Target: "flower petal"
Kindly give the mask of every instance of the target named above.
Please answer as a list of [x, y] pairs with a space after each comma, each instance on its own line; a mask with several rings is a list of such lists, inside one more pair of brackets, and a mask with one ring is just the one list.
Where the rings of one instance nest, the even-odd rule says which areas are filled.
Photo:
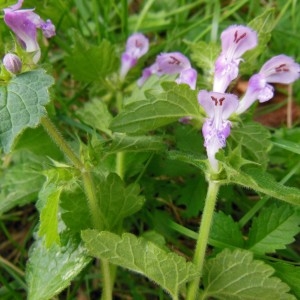
[[184, 83], [189, 85], [192, 90], [195, 90], [196, 86], [197, 76], [197, 72], [195, 69], [191, 68], [189, 69], [184, 70], [180, 73], [179, 78], [175, 79], [176, 83], [180, 84]]
[[190, 69], [191, 65], [189, 59], [185, 56], [179, 52], [173, 52], [169, 53], [163, 53], [157, 56], [157, 57], [156, 61], [159, 67], [160, 71], [164, 74], [176, 74], [182, 72], [183, 70]]
[[214, 118], [217, 113], [219, 118], [220, 116], [222, 120], [227, 120], [232, 113], [237, 109], [239, 102], [237, 96], [232, 94], [219, 93], [215, 92], [209, 92], [205, 90], [201, 90], [198, 94], [198, 101], [203, 107], [209, 118]]
[[293, 82], [299, 78], [300, 74], [300, 65], [294, 61], [294, 59], [288, 56], [282, 54], [274, 57], [267, 61], [262, 67], [259, 73], [263, 75], [268, 83], [276, 83], [289, 84]]
[[253, 48], [257, 45], [257, 33], [250, 28], [242, 25], [232, 25], [222, 32], [221, 36], [222, 46], [222, 53], [227, 57], [229, 61], [240, 58], [245, 52]]
[[148, 52], [149, 46], [149, 41], [147, 37], [140, 33], [133, 33], [127, 40], [126, 46], [126, 50], [125, 52], [132, 56], [132, 57], [137, 59], [139, 58]]
[[36, 26], [32, 20], [36, 21], [35, 20], [40, 17], [30, 10], [26, 10], [24, 11], [20, 10], [15, 12], [7, 12], [4, 17], [5, 22], [11, 29], [15, 33], [17, 37], [25, 48], [27, 52], [31, 52], [36, 51], [40, 48], [37, 42], [37, 31]]

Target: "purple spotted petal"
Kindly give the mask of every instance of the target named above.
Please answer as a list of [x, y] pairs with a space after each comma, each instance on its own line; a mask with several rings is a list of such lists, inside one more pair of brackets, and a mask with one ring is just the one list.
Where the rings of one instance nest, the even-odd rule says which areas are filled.
[[299, 64], [294, 61], [291, 57], [284, 55], [279, 55], [272, 58], [265, 63], [258, 74], [262, 74], [267, 82], [272, 83], [276, 83], [289, 84], [300, 78], [300, 68]]
[[126, 48], [126, 53], [134, 58], [138, 59], [139, 58], [148, 52], [149, 46], [149, 41], [147, 37], [140, 33], [134, 33], [127, 39]]
[[176, 74], [182, 72], [183, 70], [190, 69], [191, 65], [189, 59], [185, 56], [179, 52], [174, 52], [170, 53], [163, 53], [159, 55], [158, 56], [156, 60], [157, 63], [159, 68], [163, 74]]
[[248, 27], [240, 25], [232, 25], [222, 32], [221, 36], [222, 46], [222, 52], [228, 59], [228, 61], [238, 59], [247, 51], [253, 48], [257, 45], [257, 35], [255, 31]]
[[180, 77], [175, 80], [178, 84], [184, 83], [189, 85], [192, 90], [195, 90], [196, 86], [197, 76], [197, 72], [195, 69], [191, 68], [182, 71], [179, 76]]
[[203, 107], [209, 118], [213, 118], [217, 117], [221, 119], [222, 120], [227, 120], [232, 113], [236, 110], [239, 103], [236, 95], [230, 94], [221, 93], [213, 92], [209, 92], [205, 90], [201, 90], [198, 94], [198, 101]]

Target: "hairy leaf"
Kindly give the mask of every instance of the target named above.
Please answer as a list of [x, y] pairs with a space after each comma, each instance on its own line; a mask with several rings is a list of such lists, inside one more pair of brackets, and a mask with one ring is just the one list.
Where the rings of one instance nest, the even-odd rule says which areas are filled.
[[172, 160], [176, 160], [187, 163], [196, 167], [204, 171], [205, 172], [207, 167], [206, 160], [208, 159], [203, 155], [197, 155], [194, 153], [187, 152], [181, 151], [171, 150], [166, 153], [167, 158]]
[[48, 88], [53, 84], [53, 78], [45, 73], [41, 68], [30, 72], [23, 73], [12, 78], [7, 85], [0, 86], [0, 144], [3, 148], [4, 152], [7, 153], [10, 151], [15, 140], [20, 134], [24, 130], [29, 127], [35, 127], [39, 124], [41, 117], [46, 114], [45, 106], [50, 100], [48, 92]]
[[124, 218], [133, 214], [139, 210], [143, 206], [144, 202], [144, 198], [139, 195], [140, 191], [139, 185], [134, 183], [126, 187], [125, 187], [123, 182], [117, 174], [111, 173], [105, 179], [101, 179], [97, 185], [98, 187], [97, 192], [99, 203], [99, 208], [104, 219], [103, 224], [105, 229], [112, 229], [116, 227]]
[[13, 161], [14, 164], [3, 170], [0, 179], [0, 215], [6, 212], [16, 206], [21, 206], [36, 200], [39, 192], [46, 178], [40, 173], [41, 169], [40, 161], [33, 156], [26, 154], [21, 161]]
[[143, 238], [138, 238], [131, 234], [126, 233], [121, 236], [108, 232], [100, 232], [93, 230], [86, 230], [82, 232], [82, 238], [90, 254], [93, 256], [108, 260], [110, 263], [118, 265], [145, 276], [152, 280], [158, 284], [174, 297], [178, 297], [178, 292], [183, 288], [186, 283], [198, 275], [195, 266], [189, 262], [187, 263], [184, 258], [174, 253], [168, 252], [151, 242]]
[[296, 210], [291, 206], [287, 204], [278, 205], [274, 204], [263, 209], [257, 217], [253, 219], [252, 226], [249, 233], [249, 238], [247, 242], [248, 249], [258, 254], [272, 253], [279, 249], [284, 249], [286, 246], [294, 241], [294, 236], [300, 232], [300, 217], [299, 210]]
[[39, 194], [39, 198], [36, 206], [40, 212], [40, 219], [39, 236], [45, 238], [45, 243], [46, 247], [50, 247], [54, 243], [60, 245], [59, 226], [59, 208], [60, 196], [63, 189], [71, 185], [76, 176], [71, 168], [58, 168], [45, 171], [47, 179], [42, 188]]
[[99, 99], [93, 99], [92, 101], [85, 103], [84, 107], [76, 111], [76, 115], [85, 123], [90, 126], [94, 128], [104, 132], [110, 134], [110, 130], [108, 128], [110, 123], [112, 119], [112, 116], [108, 110], [108, 109], [105, 103]]
[[73, 237], [68, 234], [64, 234], [61, 247], [56, 244], [52, 244], [50, 248], [46, 248], [44, 244], [41, 240], [37, 240], [33, 245], [29, 254], [29, 260], [26, 269], [26, 280], [28, 284], [28, 300], [46, 300], [51, 299], [69, 285], [72, 279], [81, 272], [81, 271], [91, 260], [87, 255], [86, 250], [80, 242], [80, 239]]
[[299, 265], [297, 266], [281, 262], [277, 262], [275, 263], [271, 263], [271, 266], [276, 270], [275, 275], [290, 286], [292, 291], [297, 298], [298, 299], [300, 299], [300, 269]]
[[212, 43], [209, 44], [203, 41], [199, 41], [199, 42], [191, 44], [189, 46], [191, 50], [191, 58], [196, 64], [199, 68], [201, 68], [204, 74], [205, 85], [203, 88], [211, 89], [211, 88], [213, 84], [213, 79], [215, 67], [215, 62], [217, 58], [221, 51], [220, 47], [218, 44]]
[[239, 228], [238, 223], [234, 222], [234, 221], [231, 216], [226, 215], [221, 211], [219, 212], [214, 214], [213, 222], [209, 238], [217, 242], [222, 242], [222, 247], [225, 243], [226, 244], [230, 247], [236, 247], [243, 248], [244, 244], [243, 236]]
[[92, 223], [89, 209], [85, 193], [83, 187], [77, 185], [73, 187], [75, 188], [71, 189], [63, 190], [60, 199], [60, 207], [62, 210], [61, 216], [63, 221], [68, 228], [73, 231], [79, 232], [84, 229], [92, 228]]
[[205, 264], [203, 278], [204, 290], [199, 299], [212, 299], [210, 298], [229, 300], [255, 300], [259, 299], [270, 300], [278, 299], [295, 300], [297, 299], [295, 297], [287, 293], [289, 291], [289, 287], [279, 279], [275, 277], [271, 277], [274, 272], [273, 268], [261, 261], [257, 260], [253, 260], [253, 255], [251, 252], [244, 250], [236, 250], [232, 252], [226, 248], [214, 258], [208, 260]]
[[90, 82], [98, 80], [105, 77], [117, 69], [119, 62], [119, 60], [117, 56], [113, 45], [107, 40], [103, 40], [99, 46], [93, 46], [88, 43], [84, 43], [77, 40], [72, 55], [65, 58], [66, 65], [68, 70], [77, 80], [85, 82]]
[[242, 146], [242, 155], [246, 158], [258, 163], [264, 166], [267, 164], [268, 158], [267, 154], [270, 149], [272, 144], [270, 140], [270, 134], [268, 130], [259, 123], [249, 122], [251, 123], [246, 123], [239, 127], [233, 128], [230, 137], [234, 141], [236, 145]]
[[111, 123], [111, 129], [118, 132], [133, 133], [137, 134], [146, 132], [166, 125], [176, 121], [183, 117], [190, 116], [196, 119], [200, 119], [200, 108], [196, 96], [196, 92], [191, 90], [187, 85], [178, 85], [175, 83], [166, 82], [162, 85], [165, 91], [154, 98], [150, 99], [147, 96], [147, 100], [135, 102], [125, 107], [125, 108]]
[[295, 205], [300, 205], [300, 190], [296, 188], [292, 187], [285, 186], [275, 181], [272, 175], [268, 173], [261, 167], [257, 166], [253, 166], [253, 162], [245, 160], [239, 155], [238, 155], [233, 152], [228, 157], [224, 155], [224, 151], [220, 150], [216, 155], [217, 159], [222, 162], [226, 174], [221, 175], [227, 179], [224, 179], [224, 183], [232, 184], [234, 183], [254, 190]]
[[163, 150], [167, 147], [164, 143], [162, 138], [158, 136], [127, 136], [129, 135], [115, 133], [113, 136], [113, 140], [111, 145], [109, 149], [109, 152], [117, 152], [121, 151], [128, 152], [138, 152], [161, 151]]

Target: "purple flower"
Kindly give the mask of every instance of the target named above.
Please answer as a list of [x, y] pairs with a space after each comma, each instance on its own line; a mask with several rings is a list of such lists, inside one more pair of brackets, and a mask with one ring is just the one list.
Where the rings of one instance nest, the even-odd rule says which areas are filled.
[[22, 63], [19, 57], [16, 55], [12, 53], [8, 53], [4, 56], [3, 60], [3, 64], [6, 69], [7, 70], [13, 74], [17, 74], [21, 71], [22, 67]]
[[213, 90], [217, 92], [223, 93], [227, 88], [233, 79], [234, 80], [238, 75], [238, 68], [239, 64], [242, 59], [241, 56], [247, 51], [253, 48], [257, 45], [257, 33], [248, 27], [240, 25], [232, 25], [222, 32], [221, 37], [222, 46], [222, 50], [220, 55], [216, 61], [215, 66], [215, 70], [214, 83]]
[[214, 172], [218, 172], [218, 162], [215, 157], [215, 154], [222, 148], [226, 146], [226, 140], [230, 133], [231, 123], [227, 120], [233, 112], [237, 109], [238, 105], [238, 97], [232, 94], [227, 94], [215, 92], [209, 92], [202, 89], [198, 94], [198, 100], [199, 104], [203, 107], [208, 117], [205, 121], [202, 128], [202, 132], [204, 139], [204, 145], [206, 148], [208, 157], [211, 167]]
[[151, 66], [144, 69], [142, 73], [142, 76], [138, 79], [137, 83], [140, 88], [151, 75], [155, 74], [159, 76], [163, 75], [163, 74], [159, 69], [158, 64], [156, 62], [151, 65]]
[[164, 74], [176, 74], [182, 72], [183, 70], [190, 69], [191, 65], [189, 59], [185, 56], [179, 52], [172, 52], [170, 53], [163, 53], [157, 56], [156, 62], [157, 62], [159, 69]]
[[181, 84], [184, 83], [189, 85], [192, 90], [195, 90], [196, 86], [197, 78], [197, 72], [195, 69], [191, 68], [180, 71], [182, 72], [178, 75], [180, 76], [175, 80], [177, 84]]
[[274, 95], [274, 90], [273, 86], [267, 83], [276, 83], [289, 84], [297, 80], [300, 76], [300, 65], [295, 62], [292, 58], [285, 55], [279, 55], [272, 58], [265, 63], [258, 74], [254, 74], [249, 80], [249, 84], [246, 92], [240, 103], [236, 113], [239, 114], [243, 113], [246, 110], [257, 100], [260, 102], [264, 102], [270, 100]]
[[144, 69], [141, 78], [137, 81], [138, 86], [142, 86], [144, 83], [151, 75], [156, 74], [157, 76], [161, 76], [165, 74], [179, 74], [179, 76], [176, 80], [177, 84], [183, 83], [187, 84], [192, 88], [190, 89], [195, 89], [197, 78], [197, 73], [195, 69], [191, 68], [190, 62], [188, 58], [179, 52], [173, 52], [169, 53], [163, 53], [157, 56], [155, 63], [149, 67]]
[[8, 8], [4, 9], [4, 21], [11, 29], [16, 35], [20, 43], [24, 49], [28, 52], [35, 52], [33, 59], [33, 63], [37, 63], [40, 58], [40, 48], [37, 41], [37, 28], [40, 28], [42, 30], [45, 37], [49, 38], [55, 35], [55, 26], [48, 19], [45, 23], [40, 17], [40, 16], [33, 12], [35, 9], [20, 9], [24, 0], [19, 0], [16, 4]]
[[139, 33], [135, 33], [128, 38], [125, 51], [122, 55], [121, 60], [121, 66], [120, 75], [121, 79], [124, 79], [130, 69], [134, 66], [135, 66], [139, 58], [145, 54], [146, 54], [149, 48], [149, 42], [148, 40], [143, 34]]

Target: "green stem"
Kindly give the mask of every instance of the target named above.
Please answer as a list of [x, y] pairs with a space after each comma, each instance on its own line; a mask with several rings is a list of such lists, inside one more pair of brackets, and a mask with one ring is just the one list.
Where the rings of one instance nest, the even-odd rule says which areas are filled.
[[[94, 228], [100, 230], [103, 228], [103, 224], [104, 220], [102, 213], [99, 208], [95, 185], [91, 172], [72, 149], [68, 144], [48, 117], [44, 117], [41, 119], [41, 123], [49, 135], [53, 140], [57, 144], [61, 150], [68, 158], [72, 163], [81, 173], [83, 183], [85, 192], [87, 199], [89, 208], [91, 215]], [[108, 300], [112, 299], [113, 280], [114, 276], [111, 274], [110, 267], [107, 260], [100, 261], [102, 265], [103, 285], [103, 299]]]
[[111, 273], [111, 270], [110, 265], [108, 261], [104, 259], [102, 259], [101, 262], [101, 267], [103, 279], [103, 289], [101, 299], [104, 300], [112, 300], [112, 295], [113, 281], [113, 277]]
[[120, 177], [122, 180], [124, 177], [124, 164], [125, 152], [118, 152], [116, 155], [116, 172]]
[[187, 295], [187, 300], [195, 300], [197, 296], [199, 289], [200, 281], [201, 279], [205, 256], [211, 226], [218, 192], [219, 188], [219, 183], [210, 180], [209, 183], [206, 199], [204, 208], [200, 227], [194, 255], [193, 262], [199, 270], [200, 276], [195, 279], [188, 284]]
[[68, 158], [77, 169], [81, 170], [85, 168], [84, 164], [82, 162], [67, 143], [55, 126], [49, 118], [45, 116], [41, 119], [41, 123], [49, 135], [58, 146], [61, 150]]

